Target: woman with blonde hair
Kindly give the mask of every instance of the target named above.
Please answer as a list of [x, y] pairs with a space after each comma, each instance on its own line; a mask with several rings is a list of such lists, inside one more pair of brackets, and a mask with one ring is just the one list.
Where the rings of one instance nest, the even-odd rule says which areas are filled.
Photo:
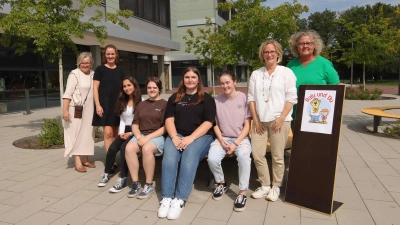
[[[77, 69], [71, 71], [68, 77], [66, 88], [63, 98], [63, 113], [62, 117], [65, 122], [64, 125], [64, 136], [65, 152], [64, 156], [74, 157], [75, 161], [75, 170], [79, 172], [86, 172], [86, 167], [95, 168], [95, 164], [88, 161], [88, 156], [94, 154], [94, 130], [91, 124], [93, 112], [94, 111], [93, 104], [92, 80], [94, 72], [90, 69], [94, 63], [91, 52], [82, 52], [77, 59]], [[83, 107], [82, 111], [79, 112], [79, 108]]]
[[[282, 60], [283, 51], [281, 46], [277, 41], [271, 40], [267, 40], [259, 47], [259, 56], [265, 66], [252, 72], [249, 82], [248, 97], [248, 101], [253, 120], [251, 132], [251, 137], [252, 153], [259, 180], [262, 186], [252, 193], [252, 198], [261, 198], [266, 196], [266, 200], [275, 201], [279, 198], [285, 167], [284, 162], [284, 150], [290, 129], [291, 114], [293, 105], [297, 103], [296, 78], [293, 73], [289, 68], [278, 65]], [[272, 189], [268, 165], [265, 157], [268, 139], [271, 145], [272, 167]]]

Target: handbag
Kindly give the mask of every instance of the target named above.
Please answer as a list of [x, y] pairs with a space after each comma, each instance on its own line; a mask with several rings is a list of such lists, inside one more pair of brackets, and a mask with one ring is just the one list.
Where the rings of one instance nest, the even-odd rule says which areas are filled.
[[74, 104], [74, 118], [81, 119], [83, 114], [83, 106], [85, 103], [87, 99], [89, 93], [91, 89], [92, 83], [91, 81], [90, 86], [90, 87], [88, 92], [85, 98], [83, 103], [81, 104], [83, 105], [78, 105], [74, 102], [75, 106]]

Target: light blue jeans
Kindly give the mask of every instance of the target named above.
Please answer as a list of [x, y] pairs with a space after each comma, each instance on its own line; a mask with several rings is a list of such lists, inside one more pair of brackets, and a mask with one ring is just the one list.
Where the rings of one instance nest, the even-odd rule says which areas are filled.
[[[235, 149], [234, 153], [235, 153], [238, 164], [239, 186], [239, 190], [248, 190], [251, 168], [251, 160], [250, 156], [251, 152], [251, 145], [249, 139], [245, 138]], [[216, 184], [224, 181], [224, 175], [223, 170], [221, 164], [222, 159], [226, 156], [226, 152], [221, 145], [217, 138], [212, 144], [208, 156], [208, 162], [210, 169], [214, 176]], [[230, 144], [237, 139], [235, 138], [231, 138], [223, 137], [225, 141]]]
[[[212, 135], [204, 135], [193, 142], [182, 151], [178, 150], [173, 143], [170, 137], [167, 137], [165, 143], [164, 154], [162, 164], [162, 198], [178, 198], [187, 201], [192, 188], [199, 162], [206, 156], [208, 152], [213, 139]], [[179, 174], [178, 173], [178, 165], [180, 165]], [[184, 136], [178, 134], [179, 138]], [[175, 188], [176, 181], [177, 179], [177, 185]]]

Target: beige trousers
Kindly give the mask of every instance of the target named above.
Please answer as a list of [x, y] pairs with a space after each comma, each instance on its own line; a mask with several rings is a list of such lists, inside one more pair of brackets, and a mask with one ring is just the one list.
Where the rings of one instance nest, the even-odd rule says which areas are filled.
[[251, 133], [252, 132], [251, 138], [252, 154], [257, 172], [258, 176], [262, 186], [270, 186], [271, 182], [269, 170], [267, 161], [265, 157], [266, 153], [268, 139], [271, 145], [272, 167], [273, 180], [272, 185], [277, 187], [281, 187], [284, 174], [285, 167], [284, 162], [284, 149], [286, 145], [287, 140], [290, 129], [290, 122], [284, 122], [280, 132], [274, 132], [271, 127], [273, 121], [269, 122], [263, 122], [262, 124], [264, 127], [264, 134], [260, 135], [255, 132], [255, 126], [253, 121]]

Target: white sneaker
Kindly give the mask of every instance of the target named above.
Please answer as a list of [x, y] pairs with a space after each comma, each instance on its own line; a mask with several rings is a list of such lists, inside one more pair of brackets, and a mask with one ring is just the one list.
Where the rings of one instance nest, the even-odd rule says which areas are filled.
[[256, 199], [262, 198], [266, 196], [267, 196], [271, 189], [271, 187], [270, 186], [264, 187], [266, 186], [262, 186], [258, 188], [254, 191], [256, 192], [253, 192], [251, 196]]
[[173, 220], [179, 218], [180, 215], [184, 208], [185, 201], [184, 203], [184, 201], [180, 199], [174, 198], [171, 203], [171, 207], [168, 212], [167, 218], [171, 220]]
[[267, 200], [275, 202], [273, 201], [275, 201], [279, 198], [280, 192], [280, 188], [275, 186], [273, 186], [266, 198]]
[[160, 205], [158, 211], [158, 216], [159, 218], [163, 218], [167, 217], [167, 215], [171, 206], [171, 203], [172, 199], [170, 198], [163, 198], [160, 203]]

